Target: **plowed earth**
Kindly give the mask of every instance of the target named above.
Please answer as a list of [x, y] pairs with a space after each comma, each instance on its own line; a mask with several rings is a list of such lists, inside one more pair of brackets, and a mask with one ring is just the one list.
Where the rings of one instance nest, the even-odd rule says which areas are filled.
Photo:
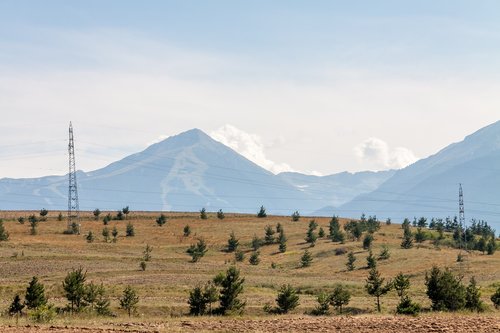
[[219, 319], [186, 319], [174, 320], [163, 323], [150, 323], [146, 324], [136, 323], [113, 323], [106, 327], [97, 328], [89, 327], [37, 326], [8, 326], [0, 327], [0, 332], [9, 333], [40, 332], [38, 333], [53, 332], [65, 333], [74, 332], [145, 332], [256, 332], [328, 332], [361, 333], [378, 332], [382, 333], [403, 332], [421, 333], [436, 332], [464, 333], [469, 332], [479, 333], [500, 332], [500, 320], [494, 317], [482, 316], [438, 316], [404, 317], [391, 316], [321, 317], [294, 317], [251, 319], [225, 318]]

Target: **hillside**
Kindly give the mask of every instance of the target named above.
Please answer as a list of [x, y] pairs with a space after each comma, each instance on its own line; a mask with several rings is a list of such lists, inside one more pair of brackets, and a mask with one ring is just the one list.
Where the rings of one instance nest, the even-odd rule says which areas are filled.
[[315, 215], [331, 216], [334, 207], [337, 207], [352, 200], [358, 195], [371, 192], [380, 186], [380, 185], [395, 174], [396, 170], [387, 170], [389, 171], [372, 172], [368, 171], [355, 173], [345, 172], [324, 176], [306, 175], [294, 172], [287, 172], [278, 174], [278, 177], [297, 188], [318, 200], [324, 202], [329, 202], [332, 209], [324, 214], [311, 213]]
[[[138, 316], [130, 319], [134, 328], [144, 321], [151, 324], [141, 329], [156, 329], [158, 325], [176, 325], [187, 320], [193, 328], [217, 330], [219, 319], [202, 318], [208, 322], [205, 327], [199, 328], [197, 319], [186, 318], [188, 292], [195, 286], [205, 282], [234, 263], [234, 254], [225, 252], [229, 235], [233, 230], [245, 255], [244, 262], [236, 263], [246, 280], [243, 296], [247, 303], [245, 318], [251, 319], [258, 315], [263, 322], [275, 317], [266, 315], [261, 308], [267, 302], [274, 302], [279, 286], [287, 282], [300, 290], [300, 306], [288, 317], [280, 317], [277, 326], [315, 307], [317, 293], [322, 290], [329, 291], [338, 283], [347, 285], [353, 296], [347, 310], [360, 317], [354, 321], [362, 325], [370, 325], [370, 321], [363, 323], [365, 315], [374, 313], [374, 299], [365, 294], [364, 285], [368, 271], [365, 267], [368, 251], [363, 250], [361, 241], [348, 241], [344, 244], [334, 243], [326, 238], [319, 239], [313, 248], [303, 241], [310, 221], [306, 217], [295, 223], [286, 217], [272, 216], [262, 219], [249, 215], [227, 214], [225, 220], [218, 220], [212, 213], [207, 220], [201, 220], [197, 213], [167, 213], [167, 222], [162, 228], [155, 224], [158, 214], [132, 212], [126, 221], [111, 221], [107, 228], [116, 227], [119, 233], [116, 243], [103, 241], [101, 234], [103, 227], [102, 221], [94, 221], [90, 213], [83, 214], [82, 235], [64, 235], [65, 221], [57, 221], [57, 212], [50, 212], [46, 222], [40, 222], [37, 235], [30, 235], [29, 224], [17, 223], [18, 216], [27, 216], [31, 212], [1, 212], [0, 217], [11, 237], [7, 242], [0, 242], [0, 310], [3, 311], [16, 293], [24, 293], [27, 284], [33, 275], [39, 276], [45, 286], [51, 302], [58, 306], [65, 305], [61, 283], [67, 272], [79, 267], [87, 270], [87, 280], [98, 284], [103, 283], [112, 297], [112, 309], [119, 318], [101, 318], [84, 315], [74, 318], [62, 316], [51, 325], [109, 326], [118, 328], [127, 317], [118, 307], [118, 298], [126, 284], [135, 287], [140, 297]], [[375, 235], [373, 251], [376, 256], [384, 245], [389, 246], [390, 259], [378, 261], [378, 267], [382, 276], [388, 279], [401, 272], [411, 276], [410, 295], [427, 308], [430, 303], [425, 295], [424, 274], [434, 265], [449, 267], [456, 273], [464, 274], [464, 282], [474, 275], [481, 287], [484, 303], [491, 304], [488, 299], [500, 281], [500, 250], [493, 257], [476, 252], [467, 255], [466, 263], [456, 263], [457, 250], [444, 247], [436, 248], [428, 241], [408, 250], [400, 249], [401, 225], [383, 225]], [[286, 253], [279, 253], [277, 243], [260, 248], [261, 264], [254, 266], [248, 263], [253, 235], [263, 237], [266, 224], [274, 227], [281, 222], [288, 239]], [[208, 244], [208, 252], [198, 263], [192, 263], [185, 250], [202, 236]], [[382, 298], [384, 315], [392, 314], [398, 301], [396, 293], [392, 292]], [[355, 271], [346, 271], [346, 254], [336, 255], [336, 250], [341, 249], [354, 252], [357, 259]], [[146, 243], [153, 248], [152, 259], [148, 263], [146, 271], [141, 271], [139, 265]], [[299, 261], [306, 248], [312, 253], [313, 262], [310, 267], [300, 268]], [[135, 237], [124, 237], [127, 222], [134, 223]], [[327, 232], [330, 218], [317, 218], [316, 222]], [[87, 243], [84, 235], [92, 230], [96, 238], [93, 243]], [[183, 229], [188, 224], [193, 232], [190, 236], [183, 236]], [[0, 326], [13, 320], [0, 316]], [[492, 317], [498, 319], [498, 312], [490, 312], [486, 315]], [[21, 318], [23, 326], [27, 319]]]

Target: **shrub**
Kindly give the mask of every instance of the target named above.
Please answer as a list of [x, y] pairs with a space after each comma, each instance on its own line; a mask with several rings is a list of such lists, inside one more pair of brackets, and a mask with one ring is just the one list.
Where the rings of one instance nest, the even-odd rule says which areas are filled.
[[495, 238], [493, 235], [488, 242], [486, 246], [487, 254], [489, 255], [493, 255], [495, 252], [497, 248], [497, 244], [496, 243]]
[[208, 219], [208, 215], [207, 215], [205, 207], [204, 209], [203, 207], [200, 211], [200, 219], [204, 220]]
[[356, 260], [356, 259], [353, 252], [352, 251], [348, 253], [348, 259], [346, 264], [348, 271], [353, 271], [355, 269], [355, 265], [354, 264]]
[[202, 287], [200, 286], [195, 287], [190, 293], [188, 301], [189, 306], [190, 310], [190, 315], [195, 315], [197, 316], [206, 314], [207, 312], [212, 313], [212, 308], [211, 304], [217, 301], [219, 297], [219, 293], [215, 284], [211, 282], [209, 282]]
[[148, 244], [146, 244], [146, 246], [143, 252], [143, 260], [147, 262], [150, 261], [152, 256], [151, 255], [153, 248]]
[[394, 279], [393, 284], [393, 286], [401, 300], [407, 295], [407, 291], [410, 287], [410, 282], [409, 277], [400, 272]]
[[345, 287], [341, 285], [337, 285], [330, 296], [329, 301], [330, 299], [330, 304], [336, 307], [340, 314], [342, 313], [342, 308], [350, 302], [351, 295], [348, 289]]
[[228, 238], [227, 252], [232, 252], [236, 251], [239, 245], [239, 241], [235, 236], [234, 232], [231, 232], [229, 239]]
[[261, 207], [257, 215], [258, 218], [263, 218], [267, 217], [266, 208], [265, 210], [264, 206], [261, 206]]
[[223, 212], [221, 208], [217, 213], [217, 218], [221, 220], [225, 218], [225, 214]]
[[121, 209], [123, 210], [121, 212], [125, 215], [125, 219], [127, 219], [128, 215], [130, 212], [129, 206], [127, 206]]
[[39, 214], [41, 218], [42, 221], [45, 221], [46, 219], [47, 214], [48, 216], [48, 210], [44, 208], [42, 209], [41, 209]]
[[339, 242], [343, 243], [345, 241], [345, 237], [344, 233], [340, 230], [340, 226], [338, 218], [339, 217], [333, 216], [329, 224], [329, 238], [334, 242]]
[[35, 309], [29, 313], [30, 317], [34, 322], [41, 323], [47, 323], [53, 321], [56, 316], [56, 311], [52, 305], [49, 305], [45, 304], [38, 307], [34, 308]]
[[377, 264], [376, 258], [373, 255], [372, 251], [370, 249], [369, 254], [366, 260], [367, 260], [367, 267], [370, 269], [375, 268]]
[[81, 267], [80, 268], [72, 271], [67, 274], [62, 284], [65, 294], [65, 296], [71, 305], [71, 311], [73, 312], [74, 310], [78, 311], [84, 306], [84, 302], [83, 302], [86, 291], [85, 286], [86, 274]]
[[404, 227], [403, 235], [403, 239], [401, 243], [401, 248], [406, 249], [412, 248], [413, 246], [413, 235], [410, 229], [409, 225]]
[[109, 242], [110, 236], [109, 229], [106, 227], [104, 227], [102, 231], [102, 235], [104, 239], [104, 240], [106, 243]]
[[306, 249], [303, 254], [301, 258], [301, 267], [309, 267], [311, 264], [313, 260], [313, 258], [310, 252]]
[[97, 295], [99, 290], [99, 286], [96, 285], [91, 282], [87, 285], [85, 285], [85, 291], [83, 297], [84, 303], [85, 301], [85, 306], [90, 306], [91, 310], [94, 310], [94, 307], [97, 299]]
[[37, 230], [38, 222], [39, 222], [36, 216], [32, 214], [28, 218], [28, 220], [30, 224], [30, 233], [31, 235], [35, 235], [37, 234]]
[[361, 237], [364, 229], [361, 223], [360, 222], [352, 221], [351, 221], [344, 225], [344, 227], [345, 231], [350, 234], [352, 239], [357, 240], [359, 240]]
[[258, 251], [253, 251], [249, 259], [249, 263], [252, 265], [258, 265], [260, 262], [260, 257], [259, 259], [260, 252]]
[[117, 226], [114, 226], [111, 233], [113, 237], [113, 243], [116, 243], [117, 242], [117, 238], [119, 233], [116, 227]]
[[380, 274], [375, 267], [370, 270], [369, 275], [366, 281], [365, 288], [369, 295], [376, 297], [377, 312], [381, 312], [380, 297], [386, 294], [390, 291], [392, 286], [391, 283], [384, 283], [385, 278], [381, 278]]
[[432, 303], [432, 309], [438, 311], [446, 310], [451, 311], [459, 310], [464, 308], [466, 300], [466, 291], [459, 278], [454, 276], [452, 272], [447, 269], [442, 272], [437, 266], [433, 266], [430, 272], [426, 272], [425, 279], [425, 284], [427, 288], [427, 295]]
[[315, 232], [316, 226], [317, 226], [314, 221], [310, 221], [315, 223], [310, 223], [305, 239], [306, 242], [310, 244], [311, 247], [314, 247], [318, 237], [316, 233]]
[[126, 237], [134, 237], [135, 235], [135, 230], [133, 224], [130, 222], [128, 222], [126, 228]]
[[208, 250], [205, 242], [203, 238], [199, 238], [197, 244], [193, 244], [191, 245], [186, 252], [192, 257], [192, 261], [193, 263], [199, 261], [199, 259], [203, 257]]
[[220, 306], [218, 312], [222, 314], [235, 313], [242, 313], [243, 310], [246, 304], [246, 302], [240, 300], [239, 295], [243, 290], [243, 286], [245, 279], [240, 276], [240, 271], [235, 267], [233, 266], [228, 269], [226, 273], [219, 276], [216, 280], [216, 285], [219, 285], [221, 287], [219, 299], [220, 301]]
[[244, 259], [244, 252], [240, 250], [239, 250], [235, 252], [235, 260], [238, 262], [242, 262]]
[[427, 237], [425, 233], [423, 232], [421, 227], [418, 227], [416, 232], [414, 236], [415, 240], [417, 243], [421, 243], [425, 241]]
[[413, 302], [408, 296], [404, 296], [398, 304], [396, 309], [396, 313], [404, 315], [411, 315], [416, 316], [421, 310], [421, 306], [417, 303]]
[[124, 290], [121, 298], [119, 299], [120, 303], [120, 308], [121, 308], [127, 311], [129, 317], [130, 317], [132, 312], [135, 311], [136, 308], [139, 301], [139, 298], [136, 292], [131, 286], [127, 286]]
[[325, 237], [325, 232], [323, 228], [321, 226], [318, 232], [318, 237], [321, 238]]
[[266, 245], [269, 245], [274, 243], [275, 242], [275, 238], [274, 236], [275, 232], [273, 228], [269, 225], [268, 224], [265, 228], [265, 236], [264, 241]]
[[191, 233], [191, 229], [189, 225], [186, 225], [183, 230], [183, 233], [184, 237], [189, 237]]
[[104, 216], [103, 220], [103, 224], [105, 225], [109, 225], [108, 224], [112, 219], [112, 217], [110, 213], [109, 213], [105, 216]]
[[3, 222], [0, 218], [0, 241], [7, 241], [9, 237], [9, 233], [5, 230], [3, 223]]
[[386, 260], [390, 258], [390, 253], [388, 247], [384, 245], [383, 247], [382, 245], [382, 249], [378, 257], [379, 260]]
[[329, 295], [323, 292], [322, 292], [317, 296], [317, 300], [318, 304], [312, 311], [311, 314], [318, 316], [326, 315], [330, 314], [329, 313], [330, 298]]
[[288, 284], [281, 286], [276, 299], [277, 306], [276, 313], [285, 314], [294, 309], [299, 305], [299, 297], [295, 288]]
[[279, 252], [284, 253], [286, 252], [287, 246], [287, 239], [284, 233], [284, 229], [283, 231], [282, 227], [279, 233], [278, 241], [279, 245]]
[[45, 296], [45, 291], [43, 283], [38, 282], [38, 278], [34, 276], [30, 282], [26, 290], [25, 299], [25, 304], [28, 309], [34, 309], [47, 304], [47, 300]]
[[295, 211], [291, 216], [292, 221], [294, 221], [295, 222], [300, 220], [300, 215], [298, 211]]
[[494, 294], [490, 298], [496, 309], [498, 309], [500, 306], [500, 287], [498, 287]]
[[21, 299], [19, 295], [16, 295], [13, 300], [9, 307], [8, 311], [9, 315], [14, 316], [14, 315], [18, 316], [22, 314], [22, 310], [23, 310], [25, 306], [21, 301]]
[[263, 241], [254, 234], [251, 245], [253, 250], [256, 251], [263, 245]]
[[373, 236], [372, 234], [368, 234], [364, 237], [363, 242], [363, 249], [365, 249], [366, 250], [371, 248], [373, 240]]
[[97, 207], [93, 212], [94, 218], [97, 221], [99, 218], [99, 214], [100, 216], [101, 212]]
[[481, 293], [476, 283], [475, 277], [471, 277], [469, 284], [466, 289], [466, 293], [465, 298], [466, 299], [465, 306], [468, 310], [473, 311], [481, 312], [484, 311], [484, 305], [480, 298], [481, 297]]
[[87, 235], [86, 234], [85, 238], [88, 243], [92, 243], [95, 239], [95, 237], [92, 231], [89, 231]]
[[120, 210], [118, 210], [116, 216], [112, 219], [117, 220], [124, 220], [125, 218], [125, 217], [124, 213]]
[[101, 284], [97, 289], [96, 293], [95, 306], [95, 310], [98, 315], [105, 316], [109, 316], [113, 315], [113, 314], [109, 308], [110, 306], [110, 302], [109, 298], [106, 294], [103, 284]]
[[156, 219], [156, 224], [161, 227], [161, 225], [162, 227], [165, 223], [166, 225], [167, 219], [166, 215], [162, 214]]
[[191, 290], [190, 292], [188, 300], [189, 309], [189, 314], [197, 316], [206, 314], [205, 313], [207, 308], [207, 303], [208, 303], [204, 295], [202, 287], [198, 286]]

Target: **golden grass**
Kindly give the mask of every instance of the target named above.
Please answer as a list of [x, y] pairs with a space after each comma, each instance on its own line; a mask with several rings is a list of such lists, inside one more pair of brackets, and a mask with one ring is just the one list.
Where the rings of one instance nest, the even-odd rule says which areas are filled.
[[[91, 213], [82, 213], [82, 235], [63, 235], [67, 222], [57, 220], [58, 212], [50, 212], [48, 221], [39, 223], [38, 235], [30, 235], [28, 222], [21, 224], [16, 221], [18, 216], [28, 216], [31, 212], [0, 212], [5, 227], [10, 234], [9, 242], [0, 242], [0, 311], [6, 308], [16, 293], [24, 294], [27, 283], [35, 274], [44, 283], [51, 302], [58, 305], [65, 304], [61, 283], [67, 272], [81, 266], [88, 272], [88, 280], [105, 284], [113, 298], [113, 309], [119, 313], [117, 299], [126, 285], [135, 286], [141, 298], [138, 312], [145, 318], [161, 318], [186, 314], [188, 291], [196, 285], [205, 282], [234, 263], [234, 254], [224, 252], [230, 232], [234, 231], [245, 254], [245, 261], [237, 264], [246, 280], [243, 297], [247, 300], [247, 316], [263, 315], [262, 307], [267, 302], [273, 302], [280, 284], [289, 283], [301, 290], [301, 305], [295, 313], [302, 313], [315, 307], [315, 295], [321, 290], [330, 290], [337, 283], [347, 284], [354, 295], [349, 306], [365, 313], [374, 312], [374, 301], [364, 291], [364, 284], [368, 272], [365, 268], [367, 251], [363, 250], [360, 242], [348, 241], [344, 244], [333, 243], [326, 238], [320, 239], [312, 249], [304, 240], [310, 218], [302, 218], [297, 222], [292, 222], [289, 217], [272, 216], [261, 219], [249, 215], [227, 214], [225, 220], [218, 220], [214, 214], [209, 214], [209, 220], [200, 220], [198, 213], [167, 213], [168, 221], [163, 227], [156, 226], [155, 220], [160, 213], [132, 212], [126, 221], [111, 221], [107, 228], [117, 227], [119, 231], [118, 243], [104, 243], [102, 235], [103, 221], [94, 221]], [[390, 259], [379, 262], [378, 267], [383, 277], [391, 278], [400, 272], [411, 275], [411, 295], [425, 306], [430, 305], [425, 295], [424, 274], [434, 265], [451, 268], [464, 276], [464, 282], [474, 275], [482, 289], [484, 301], [490, 305], [489, 297], [500, 281], [500, 251], [492, 256], [475, 253], [468, 254], [464, 264], [456, 263], [458, 250], [447, 248], [436, 249], [429, 241], [408, 250], [400, 249], [402, 231], [400, 225], [384, 225], [375, 235], [373, 251], [377, 256], [382, 245], [387, 245], [391, 253]], [[261, 263], [257, 266], [249, 265], [250, 245], [254, 233], [263, 238], [265, 225], [275, 226], [278, 222], [282, 224], [288, 239], [286, 254], [279, 253], [277, 244], [261, 248]], [[198, 263], [192, 263], [185, 251], [199, 237], [204, 237], [210, 250]], [[357, 257], [356, 270], [349, 272], [345, 269], [346, 255], [335, 256], [334, 250], [341, 247], [354, 251]], [[140, 270], [139, 265], [146, 243], [153, 247], [152, 258], [144, 272]], [[381, 300], [386, 312], [392, 313], [398, 300], [397, 295], [392, 292]], [[301, 255], [308, 248], [315, 258], [310, 268], [298, 268]], [[134, 223], [136, 237], [124, 237], [127, 221]], [[329, 218], [315, 218], [316, 222], [328, 233]], [[84, 236], [90, 229], [96, 236], [96, 242], [88, 244]], [[183, 227], [188, 224], [193, 231], [190, 237], [183, 237]], [[271, 268], [271, 263], [275, 263], [278, 268]]]

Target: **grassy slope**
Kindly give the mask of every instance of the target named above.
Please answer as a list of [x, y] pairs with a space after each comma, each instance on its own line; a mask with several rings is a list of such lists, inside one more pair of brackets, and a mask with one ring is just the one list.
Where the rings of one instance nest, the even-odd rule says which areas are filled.
[[[353, 292], [353, 297], [349, 306], [360, 312], [373, 312], [375, 302], [365, 294], [363, 287], [368, 271], [362, 267], [348, 273], [345, 268], [346, 255], [336, 256], [334, 252], [339, 246], [354, 251], [358, 259], [356, 263], [357, 267], [365, 266], [367, 253], [363, 250], [360, 242], [333, 243], [327, 239], [319, 239], [315, 247], [309, 249], [315, 258], [310, 268], [298, 268], [301, 254], [309, 246], [304, 241], [309, 219], [304, 217], [298, 222], [292, 222], [289, 217], [271, 217], [260, 219], [253, 216], [227, 214], [223, 221], [210, 214], [208, 220], [200, 220], [197, 213], [169, 213], [167, 224], [162, 227], [155, 226], [156, 213], [131, 213], [128, 219], [135, 225], [136, 237], [125, 238], [126, 221], [113, 221], [107, 226], [110, 230], [116, 225], [120, 233], [118, 243], [103, 243], [101, 233], [103, 226], [102, 221], [93, 221], [90, 213], [83, 214], [82, 235], [76, 236], [62, 234], [66, 223], [56, 221], [57, 212], [50, 212], [48, 221], [39, 223], [38, 236], [29, 235], [29, 222], [22, 225], [15, 220], [19, 216], [28, 216], [27, 212], [0, 212], [10, 236], [9, 242], [0, 242], [0, 311], [5, 310], [15, 293], [23, 293], [32, 275], [37, 275], [45, 285], [52, 302], [58, 305], [64, 304], [61, 282], [68, 271], [81, 266], [88, 271], [88, 280], [108, 286], [113, 297], [119, 297], [125, 285], [133, 285], [138, 291], [141, 298], [139, 312], [147, 318], [159, 318], [168, 315], [177, 315], [187, 312], [187, 292], [194, 286], [210, 279], [218, 272], [226, 269], [234, 260], [234, 254], [223, 252], [230, 232], [234, 231], [240, 242], [240, 246], [246, 253], [245, 261], [238, 264], [246, 281], [246, 288], [243, 296], [247, 301], [247, 315], [263, 315], [262, 306], [267, 302], [273, 302], [279, 285], [289, 283], [302, 290], [301, 305], [296, 313], [311, 309], [315, 304], [314, 294], [323, 289], [329, 290], [337, 283], [347, 284]], [[482, 289], [484, 301], [490, 305], [489, 297], [500, 280], [500, 250], [493, 257], [477, 253], [469, 254], [464, 264], [456, 264], [457, 250], [445, 248], [437, 249], [428, 242], [409, 250], [399, 249], [402, 232], [400, 225], [394, 224], [389, 226], [383, 225], [380, 231], [376, 233], [373, 248], [376, 255], [384, 243], [391, 249], [391, 259], [379, 262], [378, 267], [383, 277], [392, 278], [400, 271], [412, 277], [411, 294], [426, 307], [428, 303], [423, 283], [425, 273], [432, 265], [447, 266], [464, 275], [465, 282], [474, 275]], [[275, 226], [279, 222], [283, 225], [288, 239], [288, 250], [285, 254], [278, 253], [278, 245], [265, 246], [261, 250], [261, 263], [257, 266], [248, 265], [252, 235], [264, 236], [264, 227], [268, 224]], [[208, 254], [197, 263], [189, 263], [190, 258], [184, 251], [201, 236], [205, 238], [209, 247]], [[139, 262], [146, 244], [153, 246], [152, 259], [144, 273], [139, 268]], [[397, 296], [392, 292], [381, 300], [386, 312], [392, 312], [397, 302]], [[83, 235], [91, 229], [98, 237], [94, 243], [88, 245]], [[328, 233], [329, 218], [315, 218], [319, 225]], [[191, 225], [192, 233], [191, 237], [183, 237], [183, 227], [187, 224]], [[116, 299], [111, 303], [117, 312], [118, 303]], [[276, 269], [271, 268], [272, 261], [278, 265]]]

